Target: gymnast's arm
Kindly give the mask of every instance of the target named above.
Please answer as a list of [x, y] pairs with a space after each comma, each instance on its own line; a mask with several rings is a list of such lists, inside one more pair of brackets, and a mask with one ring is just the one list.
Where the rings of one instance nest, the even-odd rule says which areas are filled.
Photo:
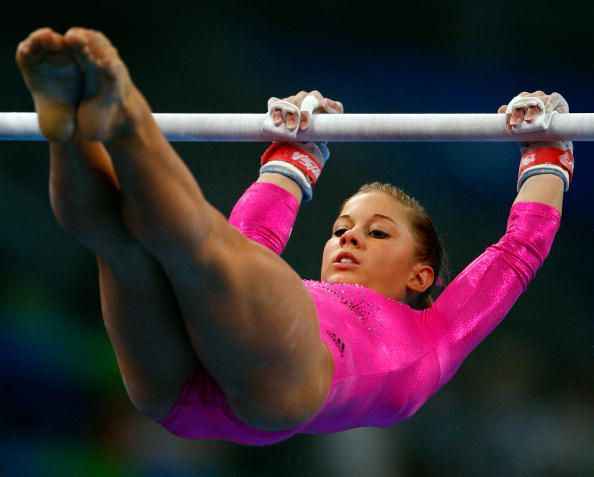
[[287, 192], [291, 194], [296, 199], [298, 204], [301, 204], [303, 194], [300, 188], [293, 180], [286, 177], [280, 174], [276, 173], [261, 173], [256, 183], [266, 183], [273, 184], [283, 189]]
[[556, 207], [563, 192], [563, 183], [556, 177], [541, 175], [530, 178], [524, 183], [511, 209], [505, 234], [496, 244], [490, 246], [458, 275], [446, 288], [435, 302], [428, 313], [425, 326], [436, 351], [441, 373], [438, 388], [450, 380], [468, 355], [492, 332], [508, 313], [520, 296], [524, 292], [549, 253], [554, 239], [560, 225], [561, 215]]
[[[274, 143], [262, 154], [259, 180], [249, 187], [236, 204], [228, 221], [248, 238], [280, 255], [284, 249], [290, 237], [302, 199], [311, 200], [315, 185], [329, 154], [326, 146], [309, 143]], [[343, 109], [342, 104], [324, 97], [318, 91], [308, 92], [302, 91], [293, 96], [280, 100], [281, 106], [300, 109], [305, 98], [312, 95], [318, 102], [318, 106], [313, 109], [312, 113], [341, 113]], [[274, 107], [280, 101], [276, 98], [270, 98], [272, 117], [277, 126], [305, 129], [309, 126], [311, 119], [309, 113], [301, 113], [301, 122], [296, 124], [296, 116], [291, 113]]]
[[241, 234], [280, 255], [284, 249], [290, 237], [302, 199], [296, 197], [290, 190], [289, 179], [277, 174], [266, 174], [260, 176], [259, 180], [251, 185], [243, 194], [234, 206], [229, 218], [229, 223], [235, 227]]
[[536, 202], [546, 204], [553, 207], [562, 215], [562, 211], [564, 192], [564, 184], [560, 177], [549, 174], [543, 174], [534, 176], [527, 180], [523, 185], [516, 197], [513, 204], [524, 202]]
[[[527, 288], [548, 255], [560, 225], [564, 193], [570, 186], [573, 168], [572, 146], [568, 143], [526, 145], [522, 159], [532, 154], [536, 156], [529, 161], [522, 160], [519, 173], [519, 190], [510, 212], [504, 236], [465, 268], [442, 293], [427, 314], [426, 329], [435, 347], [441, 372], [438, 387], [450, 380], [469, 353], [479, 345], [503, 319], [520, 296]], [[535, 96], [550, 98], [540, 91]], [[513, 116], [508, 122], [514, 122]], [[570, 157], [570, 164], [565, 158]]]

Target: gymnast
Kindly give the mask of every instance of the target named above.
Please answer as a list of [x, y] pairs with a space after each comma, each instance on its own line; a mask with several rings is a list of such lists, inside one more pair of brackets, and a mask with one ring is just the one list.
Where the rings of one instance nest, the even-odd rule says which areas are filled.
[[[309, 201], [329, 154], [324, 144], [279, 142], [271, 143], [261, 157], [259, 178], [241, 195], [228, 220], [207, 201], [192, 174], [162, 134], [144, 97], [134, 84], [118, 52], [101, 32], [73, 27], [63, 35], [45, 27], [30, 34], [17, 48], [16, 60], [34, 102], [41, 130], [50, 147], [49, 193], [52, 210], [59, 224], [97, 257], [102, 315], [129, 398], [137, 410], [183, 438], [222, 440], [248, 445], [270, 445], [299, 433], [320, 434], [367, 426], [388, 427], [411, 416], [452, 378], [470, 352], [502, 321], [547, 257], [560, 224], [563, 196], [573, 176], [573, 151], [571, 142], [522, 144], [516, 199], [511, 206], [505, 234], [473, 261], [433, 300], [431, 296], [443, 270], [444, 252], [432, 221], [418, 202], [391, 184], [368, 183], [344, 202], [323, 252], [320, 281], [304, 280], [279, 256], [289, 239], [301, 201]], [[568, 112], [567, 104], [558, 93], [521, 93], [498, 111], [507, 113], [507, 127], [511, 133], [550, 116], [553, 111]], [[311, 123], [311, 111], [296, 114], [307, 96], [317, 100], [316, 113], [342, 113], [342, 104], [313, 91], [270, 102], [270, 116], [277, 127], [292, 131], [306, 129]]]

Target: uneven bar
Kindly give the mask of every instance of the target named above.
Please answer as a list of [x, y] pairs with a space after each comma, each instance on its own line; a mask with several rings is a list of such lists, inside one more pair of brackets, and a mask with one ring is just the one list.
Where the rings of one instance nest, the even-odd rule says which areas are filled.
[[[505, 114], [369, 114], [315, 115], [310, 128], [298, 134], [296, 141], [367, 142], [469, 142], [495, 141], [500, 142], [568, 140], [579, 141], [594, 141], [594, 113], [554, 114], [547, 132], [512, 134], [505, 130]], [[154, 113], [155, 119], [169, 141], [176, 142], [268, 142], [272, 140], [288, 140], [282, 135], [263, 130], [266, 114], [190, 114]], [[0, 113], [0, 141], [43, 141], [46, 139], [39, 132], [36, 113]]]

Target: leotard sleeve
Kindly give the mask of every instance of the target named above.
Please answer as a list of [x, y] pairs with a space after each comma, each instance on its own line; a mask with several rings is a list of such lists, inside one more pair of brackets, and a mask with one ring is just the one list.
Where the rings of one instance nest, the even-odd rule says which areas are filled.
[[256, 182], [249, 187], [235, 205], [230, 215], [229, 223], [235, 227], [246, 237], [268, 248], [277, 254], [281, 254], [290, 238], [299, 208], [299, 202], [294, 196], [279, 186], [269, 183], [260, 183]]
[[449, 381], [469, 354], [502, 320], [519, 297], [524, 292], [549, 253], [560, 224], [561, 215], [553, 206], [534, 202], [518, 202], [512, 206], [504, 235], [498, 242], [490, 247], [470, 264], [447, 286], [426, 315], [426, 326], [436, 348], [440, 371], [439, 387]]

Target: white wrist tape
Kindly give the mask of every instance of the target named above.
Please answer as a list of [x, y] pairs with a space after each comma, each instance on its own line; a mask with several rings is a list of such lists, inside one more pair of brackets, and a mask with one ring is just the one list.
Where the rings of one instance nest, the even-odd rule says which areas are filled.
[[313, 95], [309, 95], [304, 98], [304, 99], [301, 105], [301, 111], [303, 112], [307, 112], [311, 114], [312, 114], [314, 110], [320, 106], [319, 100]]

